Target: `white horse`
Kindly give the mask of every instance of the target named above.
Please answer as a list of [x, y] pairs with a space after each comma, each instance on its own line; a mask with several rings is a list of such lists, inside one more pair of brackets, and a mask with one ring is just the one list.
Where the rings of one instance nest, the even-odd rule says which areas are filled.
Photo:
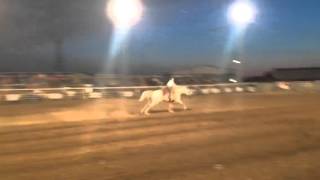
[[142, 108], [140, 112], [143, 114], [148, 115], [149, 115], [149, 110], [160, 103], [161, 102], [167, 102], [169, 103], [168, 110], [168, 111], [172, 113], [174, 112], [172, 108], [173, 108], [173, 102], [176, 103], [180, 104], [182, 105], [184, 110], [188, 109], [187, 108], [187, 107], [182, 100], [181, 97], [184, 93], [186, 95], [190, 95], [192, 94], [192, 90], [185, 86], [174, 86], [172, 97], [172, 102], [169, 102], [169, 95], [164, 93], [164, 89], [152, 90], [147, 90], [142, 93], [139, 100], [141, 102], [145, 100], [147, 100], [147, 104]]

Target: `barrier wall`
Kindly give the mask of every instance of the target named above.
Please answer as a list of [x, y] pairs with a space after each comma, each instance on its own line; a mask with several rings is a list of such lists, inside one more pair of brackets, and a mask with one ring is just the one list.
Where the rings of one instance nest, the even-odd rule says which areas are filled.
[[[61, 88], [48, 88], [26, 89], [0, 89], [0, 102], [13, 102], [28, 101], [51, 100], [81, 99], [88, 99], [111, 98], [119, 97], [126, 98], [138, 98], [142, 92], [142, 91], [162, 88], [164, 86], [141, 86], [119, 87], [95, 87], [88, 85], [85, 87], [81, 87], [71, 88], [67, 87]], [[312, 82], [284, 82], [262, 83], [237, 83], [219, 84], [197, 85], [188, 85], [189, 88], [193, 90], [193, 95], [223, 94], [221, 93], [253, 93], [257, 92], [264, 93], [284, 93], [307, 92], [320, 92], [320, 81], [314, 81]]]

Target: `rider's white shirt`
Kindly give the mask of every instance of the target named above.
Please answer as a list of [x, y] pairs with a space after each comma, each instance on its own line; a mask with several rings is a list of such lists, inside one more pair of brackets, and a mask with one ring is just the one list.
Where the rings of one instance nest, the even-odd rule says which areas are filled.
[[168, 87], [172, 87], [175, 86], [175, 83], [173, 78], [169, 80], [167, 84]]

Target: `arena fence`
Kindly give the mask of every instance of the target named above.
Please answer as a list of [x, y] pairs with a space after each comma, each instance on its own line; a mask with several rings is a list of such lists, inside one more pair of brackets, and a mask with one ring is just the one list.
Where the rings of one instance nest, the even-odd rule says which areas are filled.
[[[0, 89], [0, 101], [1, 103], [29, 101], [52, 100], [81, 99], [117, 98], [138, 98], [143, 91], [161, 88], [164, 86], [139, 86], [117, 87], [94, 87], [91, 85], [87, 85], [84, 87], [79, 87], [47, 88], [25, 89]], [[193, 90], [193, 95], [223, 94], [221, 93], [284, 93], [307, 92], [320, 92], [320, 81], [306, 81], [302, 82], [283, 82], [261, 83], [239, 83], [217, 84], [195, 85], [188, 85], [189, 88]]]

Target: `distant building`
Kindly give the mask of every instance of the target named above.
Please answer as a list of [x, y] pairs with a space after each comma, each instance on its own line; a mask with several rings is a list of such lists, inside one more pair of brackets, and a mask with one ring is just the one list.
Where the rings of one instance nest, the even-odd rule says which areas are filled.
[[320, 67], [313, 67], [311, 68], [283, 68], [275, 69], [271, 71], [271, 74], [274, 79], [280, 81], [299, 81], [316, 80], [320, 80]]
[[281, 68], [275, 69], [261, 76], [248, 77], [244, 79], [247, 82], [262, 82], [281, 81], [309, 81], [320, 80], [320, 67], [312, 67], [310, 68]]

